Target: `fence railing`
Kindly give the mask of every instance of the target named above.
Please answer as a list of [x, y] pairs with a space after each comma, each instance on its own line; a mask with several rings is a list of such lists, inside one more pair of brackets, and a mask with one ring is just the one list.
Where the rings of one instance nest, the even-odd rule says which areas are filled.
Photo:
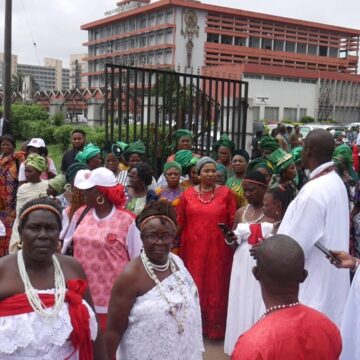
[[108, 145], [117, 140], [129, 142], [141, 140], [145, 143], [148, 158], [153, 164], [155, 173], [160, 173], [163, 165], [171, 151], [171, 140], [172, 134], [176, 129], [185, 128], [191, 130], [194, 134], [194, 149], [202, 155], [209, 155], [213, 144], [223, 133], [227, 133], [239, 148], [245, 148], [248, 96], [248, 83], [238, 80], [165, 70], [132, 67], [123, 65], [106, 64], [105, 69], [105, 88], [107, 89], [105, 99], [105, 123], [106, 141]]

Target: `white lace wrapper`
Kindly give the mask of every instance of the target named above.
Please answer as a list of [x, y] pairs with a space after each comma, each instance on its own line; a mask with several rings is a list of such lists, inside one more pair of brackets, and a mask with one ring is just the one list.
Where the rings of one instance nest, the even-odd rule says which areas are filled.
[[[179, 268], [178, 274], [185, 284], [185, 290], [189, 299], [189, 306], [184, 324], [185, 331], [181, 334], [178, 333], [178, 327], [174, 318], [170, 313], [170, 306], [161, 295], [156, 286], [142, 296], [138, 297], [130, 313], [128, 327], [121, 341], [117, 354], [117, 359], [126, 360], [150, 360], [154, 359], [179, 360], [201, 360], [204, 349], [202, 335], [202, 327], [198, 293], [195, 283], [179, 258], [173, 255], [172, 256]], [[178, 316], [182, 318], [184, 314], [184, 307], [183, 298], [178, 289], [178, 284], [173, 274], [161, 282], [164, 291], [172, 303], [176, 305]]]
[[[71, 333], [73, 329], [68, 309], [68, 304], [65, 302], [58, 314], [55, 318], [45, 319], [34, 312], [23, 314], [10, 316], [0, 317], [0, 360], [23, 360], [36, 359], [47, 360], [64, 359], [70, 356], [74, 351], [74, 349], [69, 339]], [[83, 303], [87, 306], [90, 316], [90, 327], [91, 339], [95, 340], [97, 336], [97, 323], [95, 315], [93, 311], [83, 299]], [[76, 351], [70, 359], [74, 360], [78, 359], [78, 355]], [[40, 293], [53, 293], [55, 290], [45, 290]]]

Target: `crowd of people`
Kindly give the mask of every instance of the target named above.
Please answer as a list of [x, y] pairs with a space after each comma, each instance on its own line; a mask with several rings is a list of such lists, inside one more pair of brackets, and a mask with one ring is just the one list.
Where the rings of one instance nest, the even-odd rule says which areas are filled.
[[360, 246], [360, 188], [356, 166], [358, 152], [340, 139], [325, 130], [313, 130], [304, 140], [297, 126], [290, 135], [282, 123], [274, 133], [268, 134], [257, 133], [250, 153], [237, 147], [227, 134], [223, 134], [212, 146], [212, 156], [201, 156], [193, 147], [193, 134], [184, 128], [173, 132], [173, 151], [157, 180], [146, 157], [146, 145], [139, 140], [132, 143], [116, 142], [105, 157], [99, 147], [86, 141], [86, 132], [74, 129], [71, 135], [72, 148], [64, 154], [59, 174], [48, 153], [45, 142], [39, 138], [30, 139], [17, 152], [14, 137], [6, 133], [0, 139], [0, 359], [119, 359], [123, 360], [172, 359], [196, 360], [204, 358], [204, 338], [224, 342], [224, 352], [235, 360], [248, 359], [360, 359], [360, 351], [356, 340], [360, 330], [360, 312], [358, 305], [360, 279], [357, 271]]

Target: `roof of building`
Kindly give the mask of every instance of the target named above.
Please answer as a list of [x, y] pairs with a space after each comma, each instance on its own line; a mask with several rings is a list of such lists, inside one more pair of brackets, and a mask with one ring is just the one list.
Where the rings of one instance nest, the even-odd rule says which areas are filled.
[[[85, 24], [81, 26], [82, 31], [117, 22], [122, 19], [138, 15], [139, 14], [153, 11], [171, 6], [177, 6], [225, 14], [233, 16], [242, 16], [251, 18], [255, 18], [268, 21], [272, 21], [300, 26], [332, 31], [349, 35], [360, 35], [360, 30], [337, 26], [302, 20], [272, 15], [221, 6], [202, 3], [200, 1], [188, 0], [161, 0], [136, 8], [110, 16]], [[125, 2], [120, 2], [119, 5]]]

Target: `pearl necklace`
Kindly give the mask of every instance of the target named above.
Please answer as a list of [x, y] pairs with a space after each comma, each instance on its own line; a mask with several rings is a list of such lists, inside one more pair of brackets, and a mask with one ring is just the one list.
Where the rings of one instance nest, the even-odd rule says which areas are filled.
[[54, 274], [55, 290], [54, 294], [55, 300], [54, 306], [50, 309], [45, 306], [39, 297], [37, 289], [34, 289], [30, 281], [25, 265], [23, 256], [23, 252], [24, 251], [20, 250], [17, 255], [17, 259], [19, 271], [21, 277], [24, 284], [25, 293], [30, 304], [34, 311], [43, 318], [47, 318], [48, 319], [56, 317], [64, 303], [65, 297], [66, 288], [64, 275], [62, 271], [58, 260], [54, 254], [52, 257], [54, 268]]
[[178, 307], [171, 302], [163, 290], [162, 285], [160, 281], [157, 277], [154, 271], [152, 264], [146, 255], [144, 249], [141, 253], [141, 260], [146, 271], [149, 276], [155, 283], [161, 295], [170, 307], [169, 312], [174, 318], [177, 324], [178, 328], [178, 334], [182, 334], [185, 330], [184, 324], [186, 320], [189, 306], [189, 300], [185, 290], [185, 284], [181, 278], [176, 274], [177, 270], [173, 259], [169, 257], [170, 268], [172, 273], [177, 281], [180, 293], [183, 299], [184, 309], [184, 314], [181, 320], [177, 315]]
[[261, 321], [261, 320], [271, 312], [277, 310], [288, 308], [290, 308], [301, 305], [301, 303], [300, 302], [297, 302], [289, 304], [278, 305], [268, 308], [265, 312], [259, 319], [257, 322]]
[[166, 263], [163, 265], [159, 265], [152, 263], [148, 258], [148, 261], [152, 268], [157, 271], [164, 272], [170, 267], [170, 256], [169, 256]]
[[[197, 196], [200, 202], [204, 204], [208, 204], [211, 203], [214, 197], [215, 187], [212, 190], [205, 192], [202, 190], [201, 185], [199, 185], [199, 191], [197, 192]], [[202, 196], [202, 194], [206, 194], [210, 193], [211, 191], [211, 196], [209, 200], [204, 200]]]
[[245, 209], [242, 215], [242, 223], [258, 223], [263, 219], [265, 215], [262, 212], [258, 218], [252, 221], [247, 221], [246, 219], [246, 215], [250, 206], [250, 204], [248, 204]]

